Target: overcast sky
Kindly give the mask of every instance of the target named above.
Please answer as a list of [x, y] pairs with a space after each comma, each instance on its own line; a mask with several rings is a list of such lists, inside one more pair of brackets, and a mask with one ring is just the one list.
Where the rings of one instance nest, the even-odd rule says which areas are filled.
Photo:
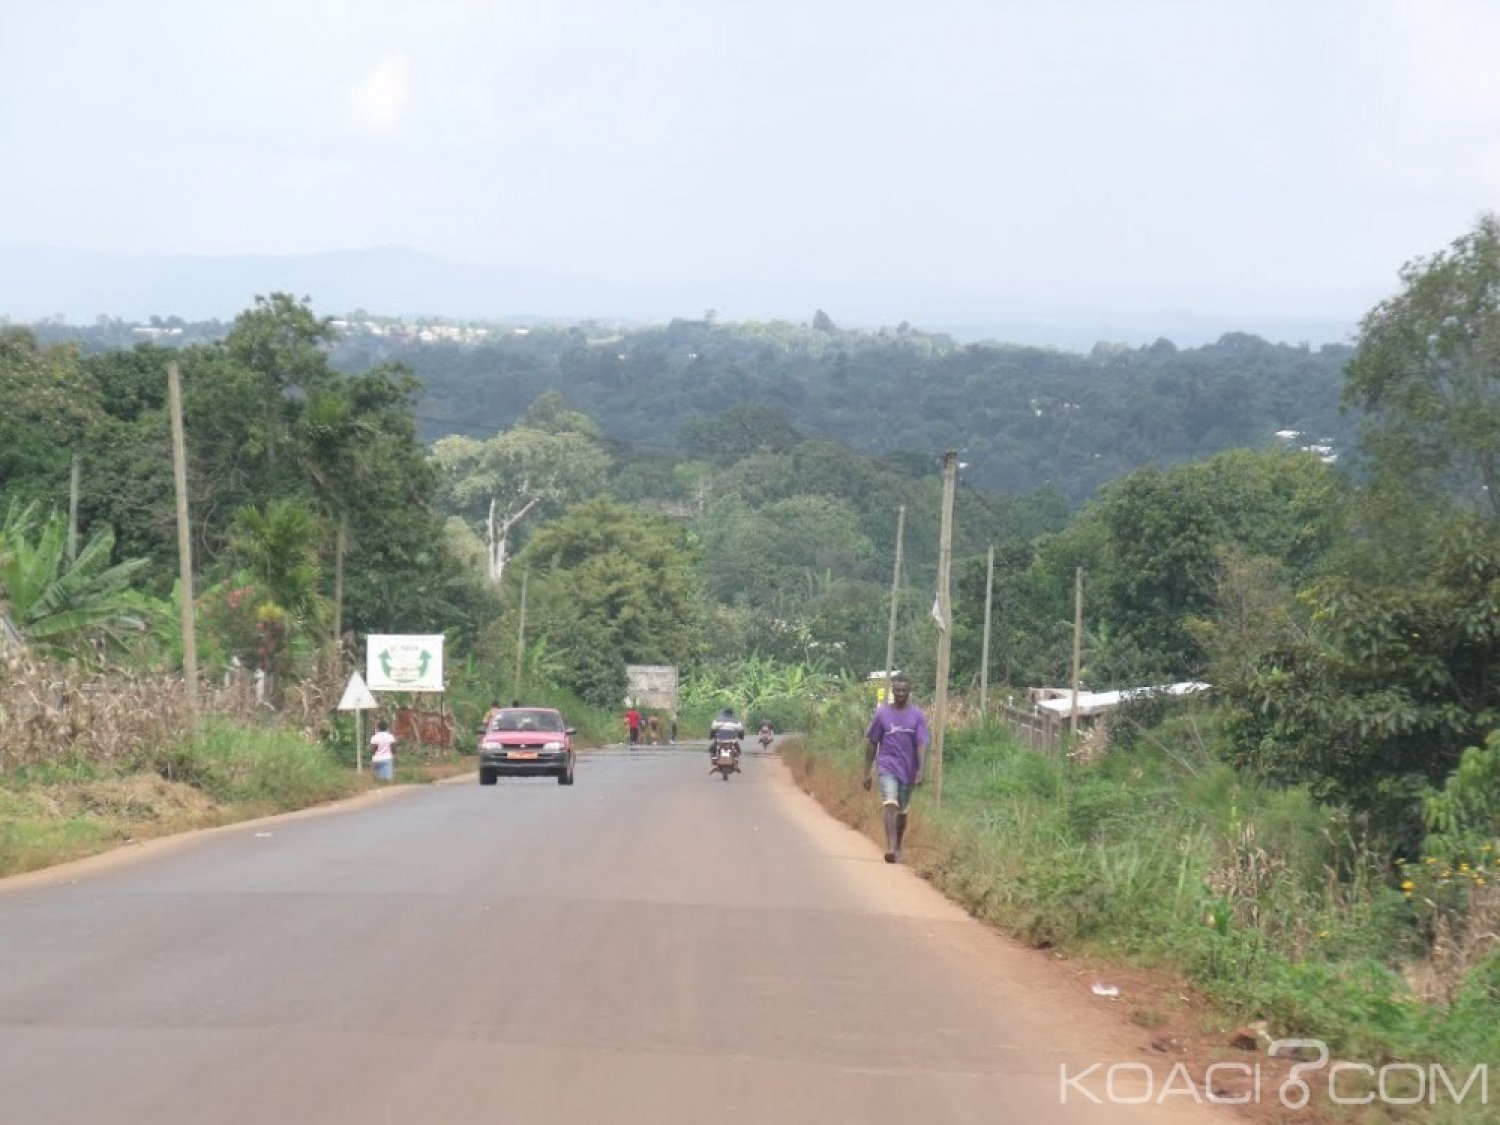
[[863, 284], [910, 295], [913, 318], [941, 319], [947, 293], [956, 319], [975, 307], [1222, 313], [1349, 321], [1396, 287], [1400, 263], [1442, 247], [1500, 204], [1500, 3], [1366, 0], [636, 0], [0, 0], [0, 246], [64, 246], [124, 253], [295, 253], [396, 244], [464, 260], [646, 286], [735, 283], [727, 292], [764, 294], [763, 307], [720, 312], [765, 314], [779, 288], [827, 287], [831, 314]]

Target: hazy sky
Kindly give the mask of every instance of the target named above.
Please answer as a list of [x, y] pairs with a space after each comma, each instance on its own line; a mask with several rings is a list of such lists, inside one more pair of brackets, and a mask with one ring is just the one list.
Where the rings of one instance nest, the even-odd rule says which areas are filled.
[[941, 293], [1004, 305], [1352, 319], [1396, 287], [1401, 262], [1442, 247], [1500, 204], [1500, 2], [1294, 0], [573, 0], [0, 0], [0, 246], [66, 246], [127, 253], [288, 253], [398, 244], [460, 259], [642, 285], [733, 281], [774, 294], [778, 285], [911, 289], [916, 316], [940, 317]]

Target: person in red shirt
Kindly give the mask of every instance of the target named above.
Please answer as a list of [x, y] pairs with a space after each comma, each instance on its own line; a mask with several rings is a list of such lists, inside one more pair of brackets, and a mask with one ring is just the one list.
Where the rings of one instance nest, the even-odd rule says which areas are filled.
[[624, 715], [624, 720], [627, 727], [629, 745], [634, 746], [639, 745], [642, 719], [640, 712], [632, 706]]

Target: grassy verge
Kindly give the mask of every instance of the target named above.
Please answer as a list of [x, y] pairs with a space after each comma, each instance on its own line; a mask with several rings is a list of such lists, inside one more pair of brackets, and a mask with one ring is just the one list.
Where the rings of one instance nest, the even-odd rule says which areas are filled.
[[[911, 865], [972, 913], [1026, 942], [1108, 962], [1177, 972], [1214, 1005], [1210, 1030], [1220, 1032], [1251, 1020], [1265, 1020], [1272, 1036], [1322, 1039], [1337, 1058], [1364, 1060], [1376, 1067], [1394, 1060], [1434, 1061], [1459, 1073], [1500, 1061], [1500, 960], [1491, 941], [1471, 942], [1467, 960], [1436, 949], [1420, 891], [1413, 897], [1338, 813], [1315, 804], [1303, 791], [1258, 787], [1206, 752], [1202, 727], [1178, 720], [1129, 750], [1083, 765], [1018, 748], [1001, 727], [949, 731], [941, 809], [930, 784], [917, 794], [907, 852]], [[831, 711], [802, 742], [783, 751], [800, 782], [837, 816], [879, 838], [877, 803], [861, 790], [863, 710]], [[1494, 885], [1472, 881], [1464, 917], [1489, 925], [1494, 917]], [[1439, 1120], [1478, 1120], [1466, 1106], [1431, 1109]]]
[[[282, 728], [252, 728], [208, 718], [195, 736], [185, 736], [104, 764], [65, 759], [19, 769], [0, 777], [0, 876], [34, 870], [94, 854], [128, 842], [318, 805], [375, 787], [369, 773], [355, 775], [343, 749], [317, 743]], [[398, 754], [396, 782], [420, 783], [473, 769], [472, 759], [455, 754], [442, 756]]]

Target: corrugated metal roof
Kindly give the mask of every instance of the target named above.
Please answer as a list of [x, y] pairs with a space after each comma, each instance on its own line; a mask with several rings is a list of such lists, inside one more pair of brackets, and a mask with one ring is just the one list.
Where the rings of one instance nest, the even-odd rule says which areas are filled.
[[[1159, 685], [1104, 692], [1092, 692], [1080, 691], [1078, 695], [1078, 714], [1085, 717], [1101, 714], [1119, 707], [1125, 700], [1155, 694], [1184, 695], [1206, 690], [1212, 685], [1201, 682], [1183, 682], [1166, 685]], [[1064, 693], [1052, 698], [1039, 701], [1035, 705], [1037, 710], [1069, 718], [1073, 712], [1072, 693], [1064, 689]]]

